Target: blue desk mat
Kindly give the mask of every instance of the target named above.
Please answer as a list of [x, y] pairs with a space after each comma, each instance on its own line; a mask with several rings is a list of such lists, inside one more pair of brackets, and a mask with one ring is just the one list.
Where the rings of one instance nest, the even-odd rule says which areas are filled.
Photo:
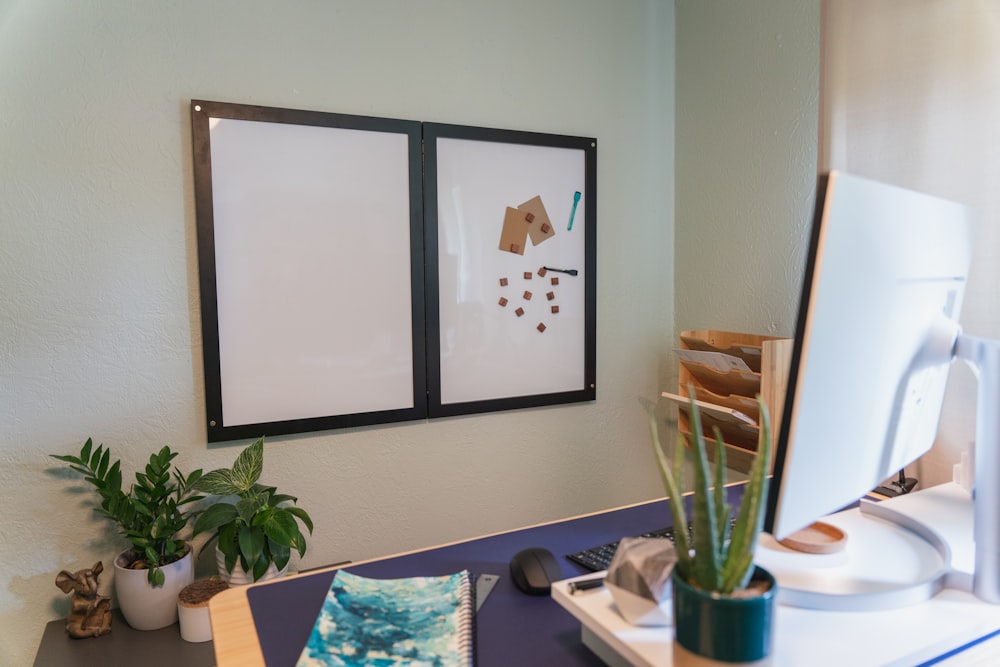
[[[655, 501], [632, 507], [524, 529], [344, 568], [357, 575], [378, 578], [445, 575], [465, 569], [475, 574], [499, 574], [499, 580], [477, 616], [477, 657], [480, 667], [571, 665], [604, 665], [580, 640], [580, 623], [548, 596], [528, 596], [516, 589], [509, 575], [509, 562], [512, 556], [525, 547], [545, 547], [556, 555], [566, 579], [589, 572], [565, 558], [567, 554], [672, 524], [666, 501]], [[322, 571], [289, 578], [272, 584], [250, 588], [247, 595], [265, 662], [268, 667], [293, 667], [306, 642], [336, 571]], [[730, 490], [730, 502], [737, 502], [743, 487]]]

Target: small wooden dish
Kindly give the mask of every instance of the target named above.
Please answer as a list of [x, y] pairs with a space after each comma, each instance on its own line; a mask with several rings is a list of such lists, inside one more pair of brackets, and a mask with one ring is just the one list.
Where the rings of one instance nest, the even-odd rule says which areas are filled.
[[805, 553], [822, 554], [834, 553], [843, 549], [846, 544], [846, 536], [843, 531], [832, 525], [821, 522], [815, 522], [809, 526], [779, 541], [784, 547]]

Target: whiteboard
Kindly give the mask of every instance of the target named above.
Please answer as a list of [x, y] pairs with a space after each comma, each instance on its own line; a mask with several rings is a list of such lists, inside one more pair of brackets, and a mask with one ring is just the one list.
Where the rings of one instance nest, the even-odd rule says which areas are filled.
[[[596, 139], [424, 123], [427, 273], [429, 289], [438, 297], [428, 309], [429, 414], [435, 416], [590, 400], [595, 397], [596, 257], [595, 247]], [[528, 223], [518, 221], [524, 209], [540, 215]], [[519, 225], [529, 230], [528, 238], [507, 235]], [[538, 224], [546, 218], [550, 229], [541, 234]]]
[[210, 441], [420, 418], [426, 415], [421, 210], [420, 124], [413, 122], [200, 101], [192, 101], [192, 111], [205, 362], [208, 435]]

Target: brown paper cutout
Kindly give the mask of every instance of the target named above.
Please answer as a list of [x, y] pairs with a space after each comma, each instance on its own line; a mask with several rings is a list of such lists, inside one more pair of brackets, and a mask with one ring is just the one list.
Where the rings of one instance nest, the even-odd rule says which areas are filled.
[[532, 222], [528, 226], [528, 234], [533, 244], [538, 245], [548, 239], [555, 235], [555, 231], [540, 196], [536, 196], [518, 206], [518, 210], [534, 215]]
[[502, 251], [523, 255], [530, 223], [526, 220], [525, 212], [507, 206], [502, 229], [499, 248]]

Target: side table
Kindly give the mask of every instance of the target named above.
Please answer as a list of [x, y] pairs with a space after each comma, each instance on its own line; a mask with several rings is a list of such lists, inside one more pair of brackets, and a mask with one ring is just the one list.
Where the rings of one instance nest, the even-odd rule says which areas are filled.
[[34, 667], [92, 667], [96, 665], [124, 665], [140, 663], [147, 667], [212, 667], [215, 663], [213, 641], [195, 643], [187, 642], [181, 638], [178, 624], [151, 631], [136, 631], [128, 625], [118, 609], [113, 609], [112, 632], [108, 635], [96, 638], [72, 639], [66, 632], [66, 619], [58, 619], [47, 623], [34, 662]]

